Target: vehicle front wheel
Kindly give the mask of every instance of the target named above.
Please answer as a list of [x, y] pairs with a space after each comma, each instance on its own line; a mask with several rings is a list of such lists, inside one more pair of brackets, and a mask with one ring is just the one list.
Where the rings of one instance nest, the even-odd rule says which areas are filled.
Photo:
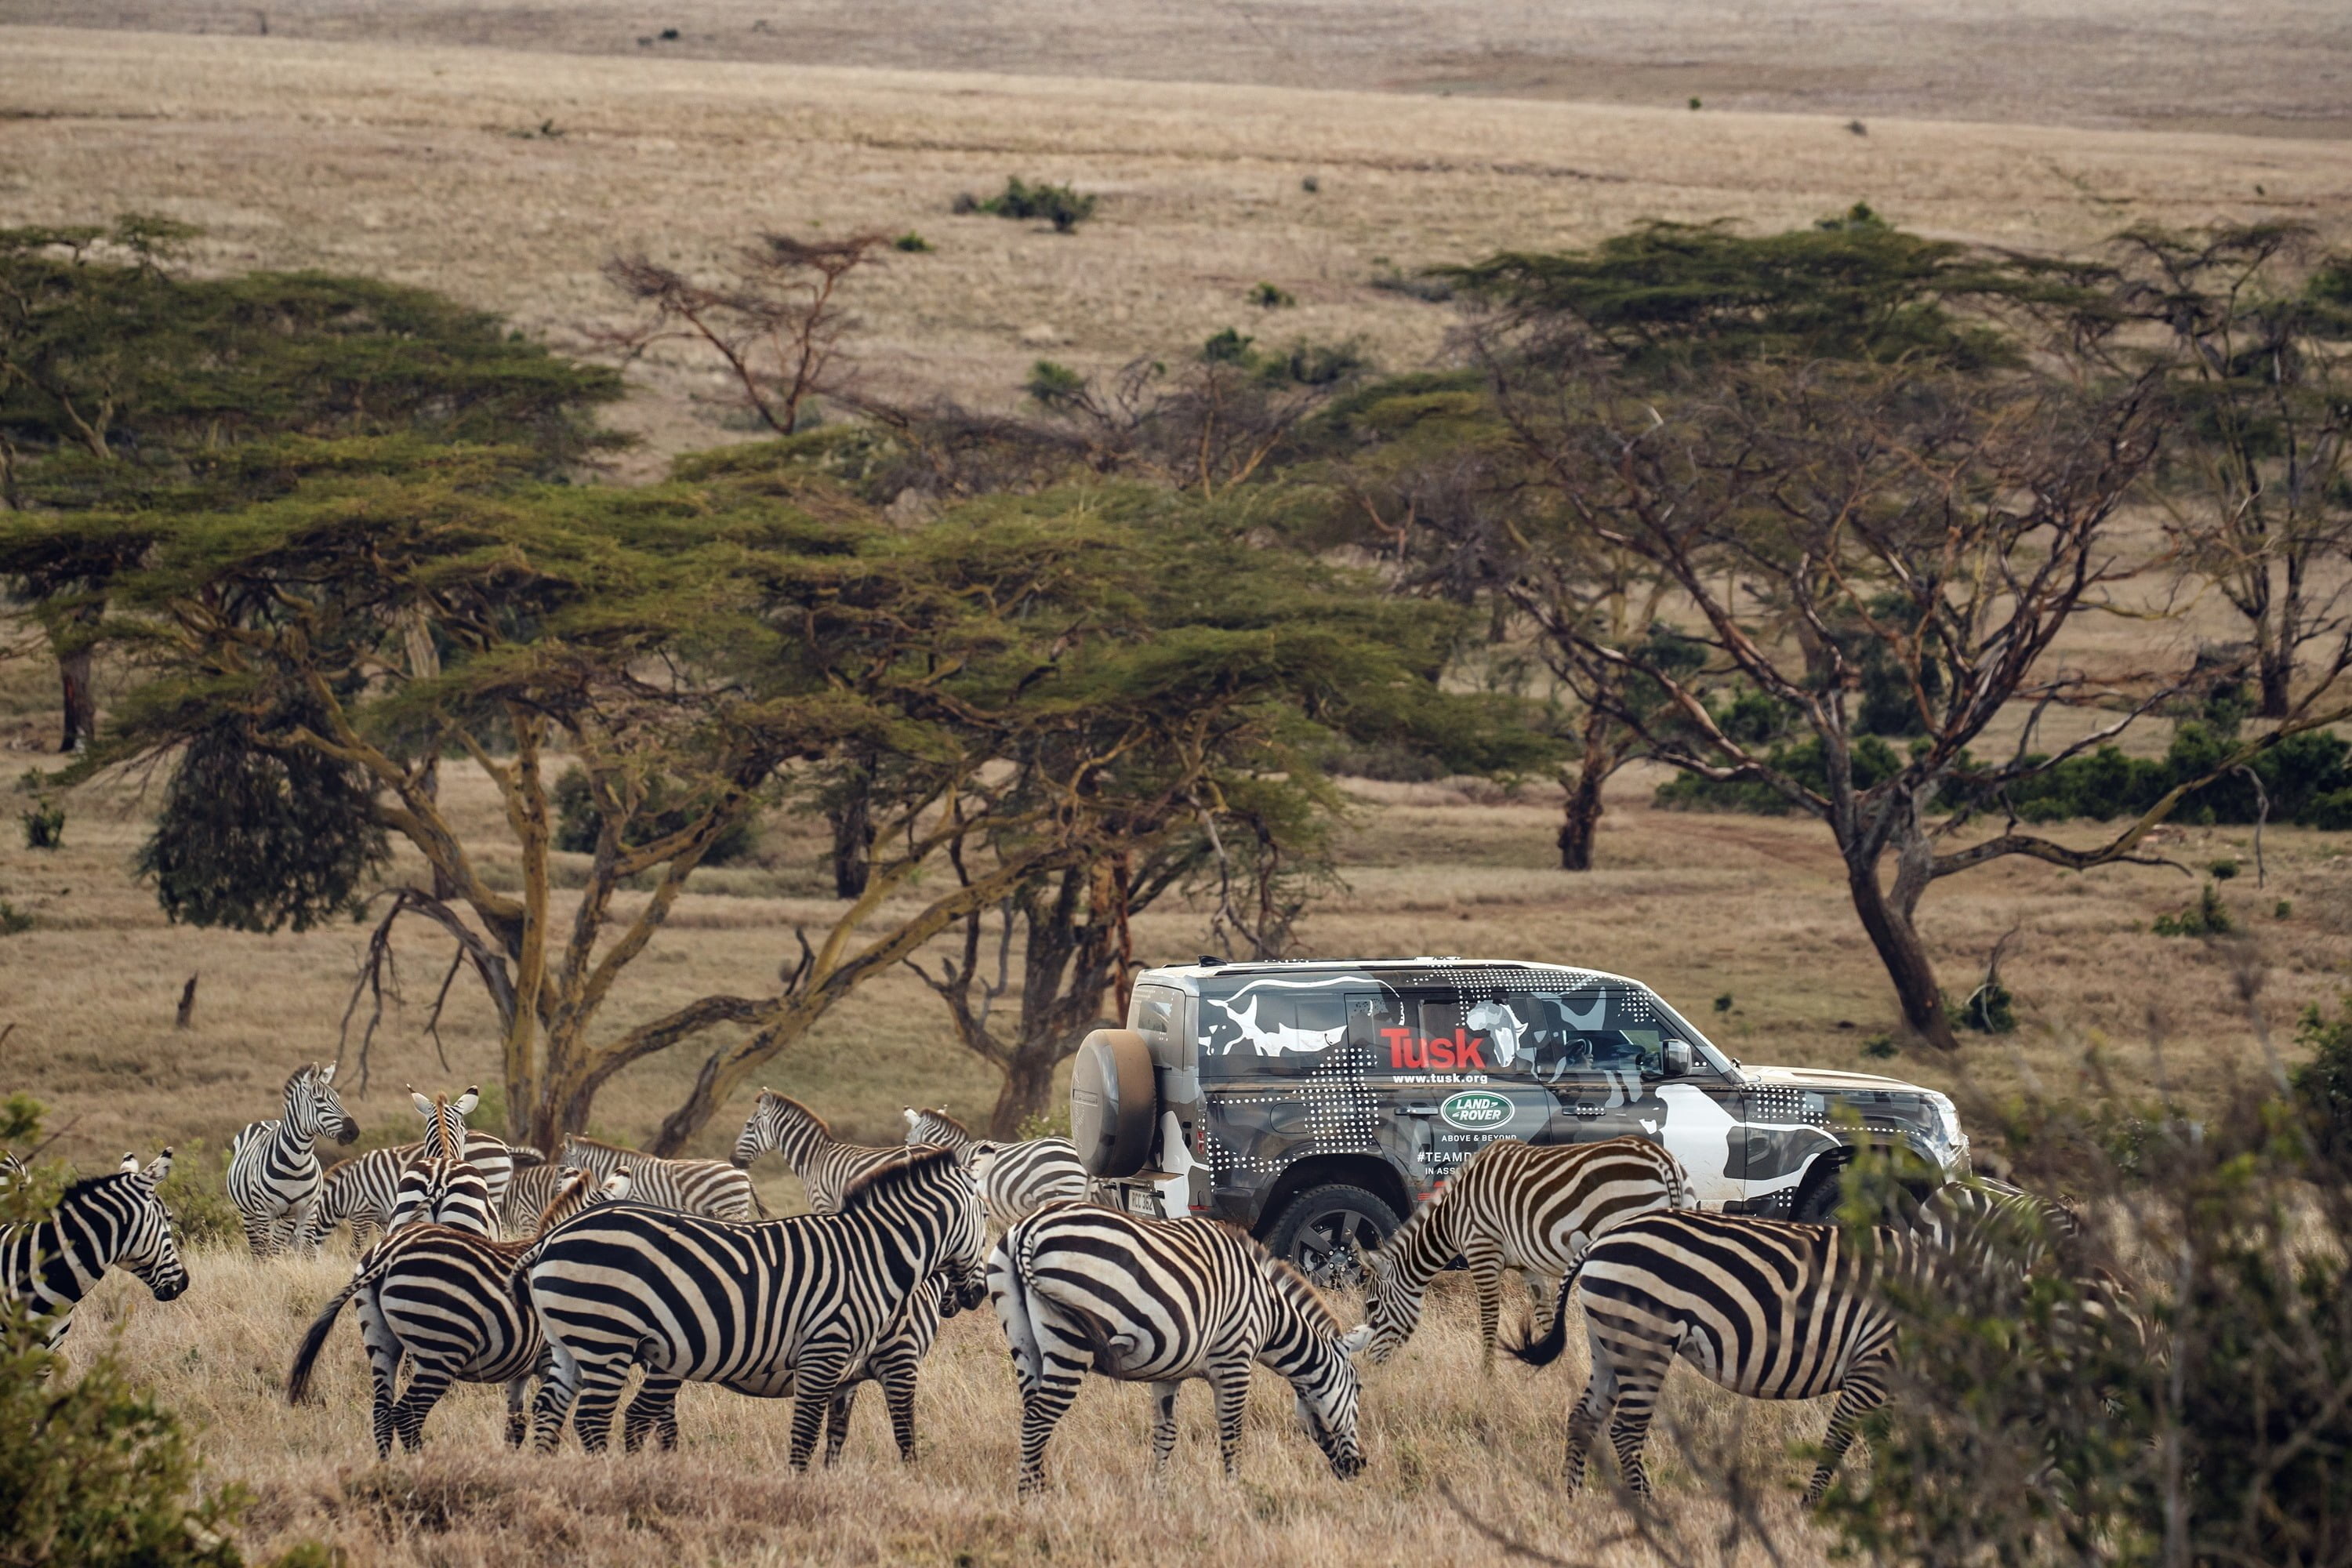
[[1328, 1184], [1299, 1194], [1288, 1203], [1266, 1235], [1268, 1249], [1300, 1270], [1313, 1283], [1321, 1289], [1345, 1289], [1360, 1281], [1362, 1256], [1381, 1245], [1400, 1226], [1401, 1219], [1384, 1200], [1363, 1188], [1349, 1184]]
[[1852, 1156], [1833, 1152], [1818, 1161], [1794, 1197], [1789, 1217], [1794, 1222], [1807, 1224], [1836, 1224], [1843, 1199], [1842, 1170]]

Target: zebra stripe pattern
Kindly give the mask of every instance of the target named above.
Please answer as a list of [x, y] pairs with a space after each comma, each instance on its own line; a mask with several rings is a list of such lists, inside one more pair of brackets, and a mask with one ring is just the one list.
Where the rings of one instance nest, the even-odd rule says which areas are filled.
[[[73, 1184], [64, 1192], [51, 1215], [43, 1221], [0, 1226], [0, 1303], [48, 1320], [43, 1342], [54, 1348], [69, 1331], [72, 1310], [110, 1267], [121, 1267], [146, 1284], [157, 1300], [171, 1301], [186, 1289], [189, 1279], [157, 1188], [171, 1168], [172, 1150], [166, 1149], [143, 1171], [133, 1155], [126, 1155], [118, 1173]], [[23, 1178], [24, 1169], [12, 1161], [11, 1187]]]
[[713, 1160], [661, 1158], [575, 1135], [566, 1138], [560, 1156], [563, 1168], [589, 1170], [608, 1177], [625, 1166], [633, 1173], [632, 1201], [719, 1219], [745, 1221], [768, 1216], [745, 1172], [726, 1163]]
[[314, 1144], [323, 1136], [346, 1146], [358, 1139], [359, 1125], [349, 1116], [332, 1085], [335, 1067], [313, 1063], [297, 1070], [285, 1083], [281, 1119], [250, 1123], [234, 1140], [226, 1182], [228, 1195], [240, 1212], [246, 1238], [255, 1257], [268, 1258], [290, 1253], [310, 1234], [309, 1215], [318, 1197], [322, 1174]]
[[1485, 1368], [1491, 1373], [1497, 1340], [1502, 1270], [1511, 1267], [1557, 1279], [1570, 1272], [1597, 1236], [1634, 1214], [1696, 1206], [1687, 1172], [1662, 1145], [1633, 1136], [1587, 1144], [1534, 1147], [1514, 1139], [1486, 1144], [1459, 1168], [1438, 1196], [1417, 1210], [1391, 1240], [1367, 1259], [1370, 1273], [1367, 1304], [1372, 1361], [1382, 1363], [1411, 1337], [1419, 1321], [1425, 1290], [1433, 1276], [1459, 1255], [1467, 1262], [1476, 1288]]
[[[350, 1225], [356, 1247], [362, 1251], [380, 1236], [391, 1215], [403, 1171], [424, 1152], [422, 1142], [368, 1151], [327, 1168], [304, 1240], [307, 1250], [314, 1250], [339, 1222]], [[502, 1228], [516, 1235], [530, 1235], [537, 1216], [553, 1196], [558, 1171], [535, 1149], [509, 1145], [490, 1133], [468, 1130], [464, 1147], [465, 1160], [482, 1173], [499, 1208]]]
[[478, 1168], [461, 1159], [439, 1156], [414, 1161], [402, 1171], [386, 1229], [389, 1236], [420, 1222], [465, 1230], [490, 1238], [498, 1234], [497, 1209], [491, 1199], [488, 1183]]
[[1252, 1363], [1262, 1363], [1293, 1384], [1299, 1419], [1341, 1479], [1355, 1476], [1362, 1463], [1358, 1439], [1359, 1378], [1349, 1358], [1370, 1340], [1369, 1327], [1342, 1332], [1332, 1310], [1297, 1273], [1242, 1232], [1202, 1218], [1148, 1219], [1086, 1205], [1065, 1203], [1049, 1206], [1010, 1228], [990, 1257], [989, 1289], [1012, 1351], [1023, 1406], [1020, 1490], [1026, 1496], [1043, 1488], [1045, 1448], [1090, 1368], [1116, 1379], [1154, 1384], [1153, 1450], [1156, 1468], [1164, 1469], [1175, 1440], [1175, 1397], [1181, 1381], [1202, 1377], [1212, 1384], [1223, 1469], [1234, 1473]]
[[[317, 1359], [345, 1304], [353, 1302], [372, 1373], [373, 1436], [380, 1458], [388, 1457], [395, 1439], [408, 1451], [420, 1446], [424, 1422], [453, 1382], [499, 1383], [507, 1384], [508, 1443], [519, 1447], [525, 1436], [528, 1382], [546, 1351], [535, 1320], [512, 1292], [514, 1268], [531, 1240], [495, 1241], [472, 1231], [420, 1224], [400, 1230], [362, 1258], [350, 1283], [320, 1310], [298, 1348], [286, 1386], [289, 1405], [307, 1400]], [[594, 1203], [626, 1197], [630, 1186], [625, 1173], [608, 1178], [573, 1172], [540, 1215], [541, 1227], [552, 1226]], [[407, 1389], [394, 1397], [403, 1363], [411, 1367]]]
[[[908, 1300], [943, 1272], [950, 1293], [941, 1309], [976, 1306], [984, 1291], [985, 1225], [975, 1185], [948, 1151], [906, 1152], [850, 1191], [840, 1213], [738, 1225], [631, 1204], [603, 1206], [554, 1230], [528, 1253], [518, 1276], [550, 1343], [552, 1365], [534, 1412], [535, 1445], [551, 1451], [569, 1412], [587, 1449], [604, 1449], [614, 1408], [632, 1365], [645, 1368], [646, 1383], [625, 1424], [625, 1443], [634, 1448], [651, 1433], [674, 1442], [677, 1384], [705, 1381], [760, 1397], [795, 1396], [790, 1462], [805, 1470], [832, 1401], [893, 1334], [905, 1331]], [[876, 1374], [898, 1378], [912, 1399], [912, 1367], [877, 1363]]]
[[949, 1148], [957, 1152], [973, 1173], [992, 1223], [1006, 1227], [1054, 1200], [1087, 1198], [1089, 1177], [1071, 1140], [1053, 1136], [1006, 1143], [982, 1141], [951, 1116], [937, 1109], [908, 1107], [904, 1113], [908, 1124], [907, 1144]]
[[730, 1163], [739, 1168], [748, 1167], [761, 1153], [772, 1149], [781, 1153], [806, 1189], [811, 1208], [819, 1215], [841, 1213], [845, 1194], [855, 1183], [905, 1158], [905, 1146], [863, 1146], [835, 1140], [824, 1121], [799, 1102], [763, 1088], [735, 1144]]
[[1818, 1503], [1864, 1415], [1883, 1404], [1897, 1325], [1878, 1289], [1885, 1282], [1920, 1279], [1926, 1243], [1884, 1226], [1861, 1238], [1834, 1226], [1805, 1225], [1694, 1211], [1636, 1215], [1601, 1236], [1561, 1282], [1553, 1326], [1542, 1339], [1511, 1351], [1531, 1365], [1549, 1364], [1565, 1346], [1568, 1292], [1577, 1289], [1585, 1310], [1592, 1370], [1570, 1426], [1564, 1476], [1571, 1493], [1580, 1486], [1591, 1437], [1607, 1422], [1626, 1486], [1637, 1495], [1651, 1489], [1640, 1456], [1664, 1379], [1677, 1355], [1718, 1385], [1748, 1397], [1780, 1400], [1838, 1394], [1805, 1503]]

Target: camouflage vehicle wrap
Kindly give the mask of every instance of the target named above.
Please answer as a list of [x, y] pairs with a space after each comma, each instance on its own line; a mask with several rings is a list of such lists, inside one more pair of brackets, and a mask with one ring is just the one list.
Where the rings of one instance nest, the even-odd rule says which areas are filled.
[[1663, 1143], [1684, 1163], [1706, 1207], [1776, 1216], [1822, 1217], [1835, 1205], [1837, 1170], [1862, 1143], [1901, 1149], [1947, 1176], [1966, 1169], [1969, 1144], [1948, 1097], [1874, 1075], [1742, 1065], [1729, 1058], [1644, 984], [1603, 972], [1535, 963], [1428, 958], [1405, 961], [1199, 964], [1146, 971], [1135, 985], [1128, 1025], [1149, 1048], [1157, 1129], [1144, 1168], [1097, 1181], [1098, 1195], [1139, 1212], [1210, 1214], [1245, 1227], [1311, 1268], [1335, 1250], [1376, 1243], [1477, 1148], [1500, 1137], [1558, 1144], [1636, 1134]]

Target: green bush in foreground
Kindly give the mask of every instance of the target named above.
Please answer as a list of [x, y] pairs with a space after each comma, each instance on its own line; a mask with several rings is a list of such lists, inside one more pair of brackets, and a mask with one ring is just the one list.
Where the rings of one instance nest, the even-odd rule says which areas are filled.
[[226, 1536], [245, 1500], [236, 1489], [200, 1494], [197, 1460], [176, 1417], [131, 1384], [110, 1355], [101, 1355], [77, 1376], [40, 1343], [40, 1333], [28, 1314], [16, 1308], [0, 1324], [0, 1563], [79, 1568], [120, 1564], [151, 1568], [242, 1564], [244, 1557]]

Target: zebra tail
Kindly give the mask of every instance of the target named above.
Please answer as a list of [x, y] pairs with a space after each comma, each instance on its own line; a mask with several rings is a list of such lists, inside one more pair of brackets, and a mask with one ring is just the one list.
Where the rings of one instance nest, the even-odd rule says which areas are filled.
[[1522, 1363], [1538, 1367], [1548, 1366], [1559, 1358], [1565, 1348], [1570, 1296], [1584, 1261], [1580, 1258], [1562, 1276], [1556, 1299], [1554, 1314], [1549, 1328], [1540, 1339], [1533, 1337], [1531, 1322], [1523, 1328], [1520, 1342], [1505, 1346], [1507, 1352]]
[[323, 1307], [308, 1329], [299, 1347], [287, 1381], [288, 1404], [297, 1405], [308, 1402], [314, 1364], [344, 1306], [378, 1271], [363, 1266], [354, 1275], [353, 1279]]
[[760, 1220], [767, 1220], [774, 1217], [758, 1194], [755, 1187], [749, 1193], [756, 1218]]

